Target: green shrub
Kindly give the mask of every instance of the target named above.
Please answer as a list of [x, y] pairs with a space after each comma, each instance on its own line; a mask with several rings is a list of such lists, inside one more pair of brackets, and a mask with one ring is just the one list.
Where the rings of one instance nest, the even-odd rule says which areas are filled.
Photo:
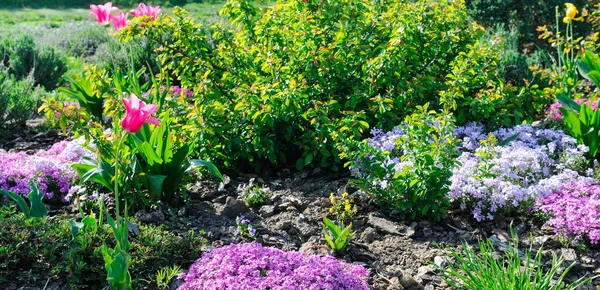
[[97, 24], [96, 22], [87, 21], [85, 22], [72, 22], [64, 24], [57, 28], [43, 29], [37, 33], [48, 33], [45, 37], [41, 35], [36, 35], [36, 38], [40, 39], [42, 43], [61, 49], [71, 56], [86, 57], [94, 55], [100, 45], [109, 41], [109, 36], [104, 27]]
[[405, 122], [393, 130], [385, 133], [380, 130], [373, 130], [373, 137], [362, 142], [348, 141], [348, 149], [345, 155], [349, 160], [348, 164], [352, 173], [356, 177], [352, 182], [369, 194], [375, 202], [381, 206], [397, 210], [401, 218], [422, 218], [438, 220], [444, 215], [450, 203], [447, 196], [454, 163], [456, 143], [453, 133], [453, 126], [452, 116], [446, 112], [439, 114], [428, 110], [427, 106], [419, 107], [419, 112], [406, 117]]
[[194, 107], [185, 118], [190, 136], [198, 136], [199, 156], [211, 158], [216, 156], [227, 164], [249, 165], [257, 169], [265, 165], [305, 167], [314, 166], [337, 168], [341, 162], [338, 156], [340, 141], [346, 139], [360, 139], [369, 127], [391, 128], [415, 109], [415, 105], [430, 102], [432, 107], [440, 108], [438, 92], [446, 86], [443, 78], [452, 71], [452, 61], [481, 35], [481, 28], [469, 22], [460, 1], [382, 1], [378, 2], [350, 1], [283, 1], [262, 10], [245, 1], [234, 0], [227, 3], [221, 13], [229, 17], [230, 22], [214, 24], [210, 38], [203, 33], [206, 29], [196, 24], [181, 10], [175, 10], [175, 17], [166, 16], [153, 23], [135, 23], [121, 32], [122, 39], [128, 40], [137, 35], [143, 35], [157, 45], [163, 67], [185, 87], [192, 89], [197, 97]]
[[460, 53], [452, 62], [452, 72], [446, 76], [446, 88], [440, 93], [442, 102], [449, 104], [454, 110], [457, 125], [463, 125], [470, 121], [483, 122], [491, 129], [500, 127], [504, 125], [515, 125], [526, 121], [531, 122], [537, 119], [544, 108], [551, 102], [550, 98], [546, 97], [536, 84], [529, 83], [527, 79], [515, 80], [516, 85], [506, 81], [503, 75], [509, 73], [511, 58], [516, 55], [504, 55], [506, 40], [500, 35], [485, 37], [467, 46], [468, 51]]
[[4, 70], [0, 70], [0, 129], [10, 130], [11, 129], [24, 126], [26, 122], [36, 110], [40, 100], [40, 89], [34, 86], [32, 77], [28, 77], [22, 81], [17, 81]]
[[2, 57], [3, 65], [9, 68], [9, 72], [18, 80], [24, 79], [31, 74], [36, 85], [41, 85], [47, 90], [52, 90], [57, 87], [63, 74], [67, 71], [66, 60], [66, 56], [55, 49], [51, 47], [36, 44], [34, 37], [30, 34], [24, 33], [5, 36], [0, 44], [0, 56]]
[[[72, 240], [68, 217], [60, 215], [52, 219], [36, 219], [26, 220], [22, 214], [17, 214], [14, 207], [2, 206], [0, 210], [0, 285], [9, 282], [43, 284], [49, 276], [54, 280], [68, 282], [68, 289], [102, 289], [106, 282], [106, 274], [100, 247], [103, 240], [112, 245], [114, 240], [107, 224], [94, 235], [88, 232], [82, 234], [87, 235], [82, 239]], [[191, 232], [180, 236], [168, 231], [166, 226], [148, 226], [140, 225], [140, 235], [130, 237], [131, 247], [130, 253], [134, 258], [132, 265], [133, 289], [154, 289], [154, 279], [157, 272], [164, 267], [177, 265], [186, 268], [200, 256], [205, 239]]]

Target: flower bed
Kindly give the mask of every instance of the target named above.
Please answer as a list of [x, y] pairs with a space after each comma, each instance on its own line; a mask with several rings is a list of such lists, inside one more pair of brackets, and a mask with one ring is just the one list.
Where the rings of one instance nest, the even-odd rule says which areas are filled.
[[243, 289], [269, 289], [273, 290], [282, 289], [369, 289], [366, 279], [368, 272], [364, 267], [341, 262], [330, 256], [321, 257], [293, 251], [285, 252], [275, 248], [264, 247], [256, 243], [246, 243], [244, 244], [234, 244], [214, 250], [206, 254], [191, 267], [188, 273], [179, 275], [186, 281], [178, 290]]
[[48, 150], [43, 150], [31, 155], [24, 152], [8, 153], [0, 153], [0, 189], [11, 191], [26, 197], [30, 190], [28, 183], [30, 179], [35, 177], [37, 181], [41, 191], [46, 199], [55, 199], [66, 202], [66, 196], [71, 188], [73, 180], [78, 179], [78, 174], [70, 167], [74, 163], [79, 162], [86, 153], [85, 149], [81, 145], [81, 141], [62, 141], [55, 144]]

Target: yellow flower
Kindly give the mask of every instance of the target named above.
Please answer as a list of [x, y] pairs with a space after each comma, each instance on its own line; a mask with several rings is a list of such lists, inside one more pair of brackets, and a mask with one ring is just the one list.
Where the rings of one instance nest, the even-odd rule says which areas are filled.
[[565, 3], [566, 9], [566, 14], [562, 21], [565, 23], [569, 23], [573, 20], [578, 21], [583, 21], [583, 17], [588, 15], [587, 14], [587, 10], [583, 9], [581, 17], [576, 17], [576, 16], [579, 12], [573, 3]]
[[345, 205], [345, 211], [350, 212], [351, 210], [351, 204], [347, 203]]
[[342, 195], [342, 197], [347, 197], [348, 196], [348, 192], [344, 192]]

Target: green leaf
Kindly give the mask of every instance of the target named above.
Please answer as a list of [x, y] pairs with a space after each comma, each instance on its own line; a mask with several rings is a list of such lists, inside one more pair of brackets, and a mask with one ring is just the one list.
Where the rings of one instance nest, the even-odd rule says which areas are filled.
[[311, 163], [313, 159], [313, 155], [312, 153], [308, 153], [305, 157], [304, 165], [305, 163], [305, 165], [309, 165]]
[[85, 226], [83, 222], [76, 222], [73, 220], [69, 220], [68, 222], [70, 226], [72, 237], [73, 241], [76, 238], [79, 233], [80, 232], [81, 232], [84, 227]]
[[498, 141], [498, 146], [504, 146], [511, 142], [512, 141], [516, 140], [519, 136], [519, 134], [518, 133], [511, 136], [510, 136], [499, 142]]
[[212, 163], [207, 161], [195, 159], [191, 159], [193, 160], [190, 160], [190, 163], [193, 168], [199, 167], [203, 167], [207, 169], [212, 175], [218, 178], [222, 181], [224, 180], [222, 175], [216, 166]]
[[[569, 109], [574, 111], [579, 112], [580, 108], [580, 105], [574, 102], [570, 97], [563, 93], [559, 93], [556, 98], [556, 99], [564, 108]], [[561, 110], [562, 112], [562, 107]]]
[[148, 180], [149, 187], [148, 189], [151, 196], [155, 198], [160, 198], [163, 186], [164, 181], [167, 176], [166, 175], [148, 174], [146, 176]]
[[335, 239], [336, 239], [340, 236], [342, 232], [340, 228], [336, 225], [329, 219], [326, 217], [324, 217], [323, 221], [326, 227], [332, 232]]
[[15, 193], [8, 191], [4, 190], [0, 190], [0, 194], [3, 195], [17, 203], [18, 206], [21, 210], [27, 219], [31, 218], [30, 210], [24, 198], [23, 198]]
[[304, 159], [300, 158], [298, 160], [297, 158], [296, 164], [296, 168], [297, 170], [301, 170], [303, 169], [305, 165], [304, 163]]
[[28, 196], [31, 206], [30, 212], [32, 217], [42, 218], [47, 216], [47, 209], [42, 201], [44, 196], [40, 191], [35, 178], [29, 179], [30, 192]]

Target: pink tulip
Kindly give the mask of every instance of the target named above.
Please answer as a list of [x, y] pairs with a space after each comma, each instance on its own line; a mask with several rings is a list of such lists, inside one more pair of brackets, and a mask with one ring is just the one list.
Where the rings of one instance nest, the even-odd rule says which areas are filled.
[[157, 17], [160, 10], [160, 6], [152, 7], [153, 6], [148, 6], [141, 2], [136, 10], [132, 10], [131, 13], [134, 17], [148, 16], [152, 16], [154, 21], [155, 21]]
[[159, 121], [154, 117], [150, 116], [159, 109], [155, 104], [146, 105], [142, 100], [138, 99], [136, 95], [132, 93], [129, 99], [123, 98], [122, 100], [125, 105], [126, 109], [126, 113], [124, 118], [122, 121], [122, 126], [127, 132], [134, 133], [141, 129], [144, 123], [147, 123], [159, 126]]
[[103, 5], [90, 5], [90, 9], [92, 10], [89, 15], [95, 17], [98, 23], [102, 25], [106, 25], [111, 22], [110, 21], [111, 17], [111, 12], [119, 9], [116, 7], [112, 7], [112, 2], [109, 2]]
[[127, 26], [128, 24], [127, 17], [128, 19], [128, 13], [125, 13], [121, 12], [116, 16], [112, 16], [111, 14], [111, 22], [112, 22], [114, 26], [116, 31], [118, 31], [123, 28]]

